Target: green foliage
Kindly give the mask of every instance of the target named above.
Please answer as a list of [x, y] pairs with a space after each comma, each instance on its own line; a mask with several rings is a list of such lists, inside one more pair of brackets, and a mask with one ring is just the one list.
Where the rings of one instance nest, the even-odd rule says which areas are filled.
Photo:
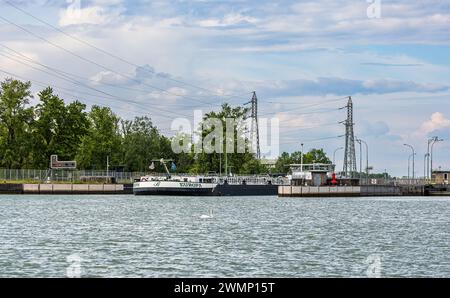
[[[222, 152], [226, 152], [227, 145], [234, 147], [234, 153], [211, 153], [205, 152], [195, 153], [194, 146], [191, 142], [191, 136], [178, 135], [171, 139], [161, 135], [149, 117], [138, 117], [133, 120], [122, 120], [108, 107], [93, 106], [88, 113], [85, 105], [76, 101], [67, 104], [49, 87], [38, 93], [38, 102], [36, 106], [30, 106], [31, 92], [31, 83], [10, 79], [6, 79], [0, 86], [0, 168], [25, 168], [48, 169], [50, 155], [57, 154], [61, 160], [77, 160], [79, 169], [105, 170], [108, 156], [111, 170], [146, 171], [153, 160], [162, 158], [175, 160], [178, 173], [206, 173], [211, 171], [225, 173], [225, 165], [227, 160], [228, 172], [236, 174], [261, 174], [270, 172], [247, 148], [248, 141], [245, 137], [245, 130], [244, 120], [248, 112], [247, 108], [224, 105], [220, 111], [207, 113], [204, 117], [202, 124], [207, 124], [210, 119], [218, 119], [215, 124], [201, 126], [197, 133], [204, 139], [217, 129], [223, 129], [223, 139], [210, 139], [212, 147], [223, 148]], [[289, 164], [301, 162], [301, 152], [295, 152], [291, 154], [283, 153], [278, 160], [274, 172], [287, 172]], [[327, 163], [331, 162], [323, 151], [314, 149], [304, 155], [304, 163]], [[178, 138], [187, 139], [187, 152], [175, 154], [172, 150], [171, 143]], [[226, 136], [227, 119], [235, 119], [231, 136]], [[161, 167], [156, 171], [163, 171]]]
[[[302, 153], [300, 151], [296, 151], [291, 154], [285, 152], [281, 154], [276, 163], [274, 172], [279, 173], [287, 173], [289, 169], [289, 164], [300, 164], [301, 162]], [[320, 163], [327, 164], [331, 164], [331, 160], [327, 156], [323, 149], [312, 149], [312, 150], [304, 154], [303, 159], [304, 164]]]
[[[225, 103], [219, 112], [211, 112], [205, 115], [203, 120], [203, 124], [199, 130], [202, 140], [206, 140], [209, 135], [214, 131], [221, 128], [216, 125], [209, 126], [205, 124], [212, 119], [218, 119], [222, 125], [223, 139], [221, 140], [214, 139], [210, 142], [213, 146], [218, 145], [218, 149], [222, 146], [222, 153], [209, 153], [204, 150], [196, 155], [195, 160], [190, 171], [193, 173], [204, 173], [210, 171], [220, 172], [225, 173], [226, 163], [228, 166], [228, 171], [237, 174], [248, 174], [259, 173], [263, 168], [259, 161], [255, 160], [254, 154], [247, 150], [243, 153], [238, 151], [244, 151], [245, 147], [239, 148], [239, 144], [244, 144], [248, 143], [243, 134], [244, 130], [244, 124], [243, 120], [248, 112], [248, 108], [238, 107], [232, 107]], [[231, 136], [227, 136], [227, 119], [235, 119], [235, 124], [233, 128]], [[234, 153], [225, 154], [227, 145], [234, 148]]]
[[148, 117], [138, 117], [133, 121], [122, 121], [124, 165], [126, 171], [147, 171], [152, 159], [170, 158], [170, 143], [168, 139], [161, 135]]
[[36, 119], [33, 124], [32, 131], [33, 138], [32, 157], [33, 157], [32, 164], [33, 168], [48, 168], [49, 156], [55, 154], [59, 156], [61, 160], [74, 160], [80, 143], [83, 136], [87, 134], [90, 125], [85, 110], [86, 106], [76, 101], [66, 106], [63, 100], [53, 93], [52, 88], [47, 88], [39, 93], [40, 102], [35, 108], [35, 115]]
[[1, 83], [0, 94], [0, 162], [2, 167], [9, 168], [21, 167], [28, 164], [30, 155], [29, 149], [32, 144], [31, 135], [31, 127], [33, 120], [33, 110], [27, 106], [32, 97], [30, 92], [31, 82], [24, 83], [13, 79], [7, 79]]
[[76, 160], [78, 161], [80, 168], [86, 169], [101, 170], [105, 169], [108, 157], [109, 157], [112, 164], [120, 164], [122, 153], [121, 139], [119, 127], [120, 118], [112, 112], [110, 108], [105, 107], [93, 106], [88, 116], [89, 121], [91, 122], [90, 129], [86, 135], [82, 137]]

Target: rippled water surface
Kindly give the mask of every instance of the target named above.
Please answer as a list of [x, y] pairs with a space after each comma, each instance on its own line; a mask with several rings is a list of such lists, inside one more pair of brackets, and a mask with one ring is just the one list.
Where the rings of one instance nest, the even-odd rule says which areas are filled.
[[[315, 276], [334, 277], [359, 277], [371, 272], [391, 277], [403, 276], [410, 277], [450, 277], [450, 198], [347, 198], [281, 199], [275, 197], [195, 198], [114, 196], [0, 196], [0, 277], [65, 277], [74, 256], [80, 256], [81, 276], [90, 277], [309, 277]], [[213, 212], [213, 219], [200, 219], [201, 214], [208, 214], [211, 208]]]

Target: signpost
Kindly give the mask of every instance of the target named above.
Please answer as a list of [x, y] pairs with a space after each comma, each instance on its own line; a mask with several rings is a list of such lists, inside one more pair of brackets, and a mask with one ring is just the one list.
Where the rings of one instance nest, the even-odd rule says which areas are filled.
[[50, 159], [50, 168], [53, 169], [71, 170], [75, 170], [77, 167], [77, 162], [75, 161], [59, 161], [57, 155], [52, 155]]
[[[49, 173], [50, 171], [50, 177], [48, 177], [46, 183], [50, 183], [50, 182], [53, 178], [53, 170], [76, 170], [77, 168], [77, 162], [75, 161], [59, 161], [58, 159], [58, 155], [51, 155], [50, 160], [50, 168]], [[74, 178], [73, 176], [72, 179]]]

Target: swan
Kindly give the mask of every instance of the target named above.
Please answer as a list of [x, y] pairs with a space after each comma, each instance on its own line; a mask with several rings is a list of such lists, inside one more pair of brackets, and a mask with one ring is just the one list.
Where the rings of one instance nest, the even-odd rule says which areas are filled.
[[209, 215], [202, 215], [201, 214], [200, 219], [212, 219], [214, 217], [213, 212], [213, 211], [211, 208], [209, 211]]

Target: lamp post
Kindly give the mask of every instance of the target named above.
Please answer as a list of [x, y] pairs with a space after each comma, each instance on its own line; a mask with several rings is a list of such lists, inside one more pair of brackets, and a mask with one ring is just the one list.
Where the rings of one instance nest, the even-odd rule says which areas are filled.
[[431, 145], [431, 149], [430, 156], [431, 160], [430, 165], [430, 178], [432, 178], [433, 170], [433, 150], [434, 146], [437, 142], [441, 142], [444, 140], [442, 139], [437, 138], [439, 137], [435, 137], [435, 138]]
[[368, 144], [363, 140], [359, 140], [365, 145], [366, 149], [366, 173], [368, 179], [369, 177], [369, 151]]
[[[412, 178], [414, 181], [415, 177], [415, 157], [416, 153], [414, 147], [412, 145], [408, 144], [404, 144], [404, 146], [409, 147], [412, 151]], [[409, 161], [408, 163], [408, 168], [409, 166]], [[409, 177], [409, 174], [408, 175]]]
[[424, 156], [424, 180], [428, 179], [427, 178], [427, 173], [426, 169], [427, 161], [429, 157], [429, 153], [426, 153]]
[[333, 154], [333, 165], [335, 165], [335, 161], [336, 157], [335, 159], [337, 151], [345, 149], [343, 148], [345, 147], [340, 147], [336, 149]]
[[301, 147], [301, 171], [303, 174], [303, 169], [304, 153], [304, 145], [302, 142]]
[[411, 154], [410, 153], [408, 160], [408, 179], [409, 183], [411, 182], [410, 177], [411, 179], [411, 174], [410, 176], [411, 170], [410, 172], [411, 168], [410, 166], [411, 162], [411, 158], [414, 158], [415, 153]]
[[429, 139], [428, 138], [427, 155], [427, 173], [426, 175], [427, 179], [430, 179], [430, 156], [431, 156], [430, 152], [430, 148], [431, 144], [435, 142], [438, 138], [436, 136]]
[[359, 143], [360, 151], [360, 171], [359, 175], [361, 181], [362, 178], [362, 141], [361, 139], [357, 139], [355, 140]]

